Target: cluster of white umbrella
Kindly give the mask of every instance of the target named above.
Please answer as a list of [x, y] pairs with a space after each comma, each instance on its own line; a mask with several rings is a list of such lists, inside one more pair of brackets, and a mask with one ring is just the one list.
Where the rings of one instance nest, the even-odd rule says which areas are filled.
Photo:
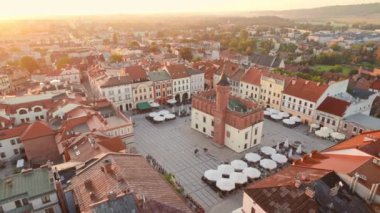
[[149, 117], [153, 118], [153, 120], [157, 122], [161, 122], [165, 120], [165, 119], [170, 120], [175, 118], [175, 115], [170, 113], [168, 110], [162, 110], [158, 112], [153, 112], [149, 113]]
[[[323, 127], [318, 130], [315, 131], [315, 134], [320, 137], [322, 138], [326, 138], [331, 137], [334, 139], [338, 140], [342, 140], [345, 139], [345, 135], [341, 133], [337, 132], [334, 132], [331, 128], [327, 127]], [[316, 125], [310, 127], [312, 127], [312, 128], [316, 127]]]
[[289, 113], [285, 112], [281, 112], [275, 109], [269, 108], [268, 108], [264, 111], [264, 115], [269, 116], [273, 119], [276, 120], [282, 120], [284, 124], [290, 125], [294, 125], [297, 123], [301, 122], [301, 118], [297, 116], [292, 116], [290, 117]]
[[254, 168], [248, 167], [247, 163], [241, 160], [235, 160], [228, 164], [222, 164], [218, 166], [216, 170], [211, 169], [204, 172], [204, 178], [210, 181], [215, 182], [218, 188], [223, 191], [230, 191], [236, 188], [236, 184], [241, 185], [247, 183], [249, 178], [253, 179], [261, 177], [261, 172]]

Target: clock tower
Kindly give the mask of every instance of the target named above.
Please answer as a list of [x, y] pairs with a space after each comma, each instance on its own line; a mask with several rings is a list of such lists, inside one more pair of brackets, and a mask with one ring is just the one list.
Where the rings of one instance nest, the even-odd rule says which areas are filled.
[[230, 90], [230, 85], [227, 76], [223, 73], [222, 73], [220, 81], [216, 84], [216, 107], [214, 111], [213, 110], [214, 122], [214, 132], [213, 139], [214, 143], [224, 146], [225, 132], [225, 118], [228, 104], [229, 100]]

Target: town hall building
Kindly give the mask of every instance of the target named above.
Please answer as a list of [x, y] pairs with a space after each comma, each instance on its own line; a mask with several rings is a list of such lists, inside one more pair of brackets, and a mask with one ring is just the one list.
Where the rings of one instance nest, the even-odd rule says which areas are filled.
[[241, 152], [261, 143], [263, 124], [263, 107], [254, 102], [231, 95], [231, 87], [226, 75], [222, 74], [220, 81], [216, 84], [215, 89], [206, 91], [193, 95], [192, 104], [191, 127], [196, 130], [212, 138], [213, 143], [219, 146], [226, 146], [228, 147], [236, 152]]

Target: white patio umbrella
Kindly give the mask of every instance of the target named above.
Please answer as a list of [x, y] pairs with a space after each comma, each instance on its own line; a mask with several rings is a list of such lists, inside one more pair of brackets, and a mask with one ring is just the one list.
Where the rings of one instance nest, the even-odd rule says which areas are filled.
[[166, 119], [162, 116], [156, 116], [152, 119], [157, 122], [161, 122], [165, 120]]
[[297, 154], [301, 154], [302, 152], [302, 145], [300, 144], [297, 148], [296, 152]]
[[342, 140], [345, 139], [345, 135], [341, 133], [337, 132], [334, 132], [330, 134], [331, 137], [338, 140]]
[[284, 118], [286, 118], [290, 116], [287, 112], [280, 112], [279, 114]]
[[230, 179], [234, 181], [237, 184], [245, 184], [248, 180], [247, 175], [243, 174], [245, 173], [237, 172], [235, 172], [230, 175]]
[[254, 162], [254, 163], [259, 161], [261, 160], [261, 156], [259, 154], [255, 153], [248, 153], [245, 155], [245, 159], [250, 162]]
[[295, 121], [293, 122], [301, 122], [301, 118], [297, 116], [293, 116], [288, 119]]
[[208, 170], [204, 172], [204, 177], [208, 180], [212, 181], [216, 181], [222, 178], [222, 174], [221, 172], [217, 170], [211, 170], [213, 169], [209, 170]]
[[259, 178], [261, 176], [261, 172], [257, 169], [255, 168], [249, 167], [245, 169], [244, 168], [243, 172], [246, 176], [247, 174], [247, 177], [252, 178], [250, 179]]
[[266, 169], [272, 170], [276, 168], [277, 167], [277, 163], [275, 161], [268, 159], [264, 159], [260, 161], [260, 166]]
[[289, 140], [287, 137], [284, 143], [284, 147], [286, 148], [289, 148]]
[[260, 148], [261, 152], [262, 152], [267, 155], [271, 155], [276, 153], [276, 150], [271, 147], [267, 146], [263, 146], [262, 148], [261, 146], [261, 150]]
[[286, 156], [281, 154], [276, 153], [276, 154], [271, 155], [271, 159], [278, 163], [283, 164], [287, 162], [288, 160]]
[[235, 183], [232, 179], [226, 178], [223, 178], [219, 179], [216, 183], [216, 185], [220, 190], [225, 191], [230, 191], [234, 189], [235, 189]]
[[281, 120], [282, 118], [283, 117], [279, 114], [271, 114], [271, 118], [275, 120]]
[[174, 99], [170, 99], [166, 101], [167, 103], [171, 104], [175, 104], [177, 101]]
[[291, 158], [293, 155], [293, 150], [294, 149], [290, 148], [288, 154], [288, 158]]
[[285, 119], [281, 120], [284, 121], [282, 122], [288, 125], [294, 125], [296, 122], [294, 120], [290, 119]]
[[329, 133], [325, 131], [321, 130], [317, 130], [316, 132], [315, 130], [315, 134], [320, 137], [325, 138], [327, 138], [329, 135]]
[[333, 133], [334, 132], [331, 128], [327, 127], [322, 127], [320, 130], [328, 133], [329, 134]]
[[234, 172], [234, 168], [231, 165], [227, 164], [222, 164], [218, 166], [217, 170], [221, 172], [224, 175], [229, 175], [233, 173]]
[[241, 160], [234, 160], [231, 162], [231, 166], [236, 170], [242, 170], [248, 167], [247, 163]]
[[271, 115], [271, 112], [266, 110], [264, 111], [264, 115], [268, 116]]
[[271, 109], [270, 107], [269, 112], [270, 110], [271, 114], [276, 114], [281, 113], [277, 110], [275, 109]]
[[162, 110], [158, 112], [158, 114], [162, 115], [166, 115], [171, 113], [167, 110]]
[[173, 114], [168, 114], [164, 115], [165, 120], [166, 119], [170, 119], [168, 120], [173, 119], [175, 118], [175, 115]]
[[160, 106], [161, 105], [155, 102], [151, 102], [153, 103], [150, 103], [150, 106], [154, 108], [156, 108]]
[[316, 129], [320, 127], [320, 125], [315, 123], [313, 123], [309, 126], [312, 128]]
[[151, 118], [158, 116], [159, 116], [159, 114], [155, 112], [151, 112], [150, 114], [149, 112], [149, 117], [153, 117]]

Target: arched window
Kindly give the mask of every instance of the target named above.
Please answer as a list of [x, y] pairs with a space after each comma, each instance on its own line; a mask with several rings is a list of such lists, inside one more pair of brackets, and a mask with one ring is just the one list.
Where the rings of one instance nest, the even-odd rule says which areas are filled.
[[21, 109], [19, 112], [19, 114], [27, 114], [27, 111], [25, 109]]
[[34, 108], [34, 112], [39, 112], [43, 110], [39, 107], [35, 107], [37, 108]]

